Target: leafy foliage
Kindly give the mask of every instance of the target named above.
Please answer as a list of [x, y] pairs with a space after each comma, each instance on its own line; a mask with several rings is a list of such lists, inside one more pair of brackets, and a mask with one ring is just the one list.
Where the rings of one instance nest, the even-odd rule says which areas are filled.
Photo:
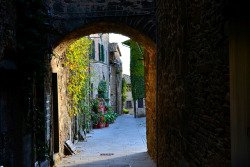
[[91, 41], [91, 40], [86, 37], [83, 37], [75, 42], [67, 48], [66, 55], [66, 60], [65, 64], [66, 66], [69, 70], [69, 81], [67, 86], [70, 104], [71, 105], [71, 109], [69, 114], [70, 116], [75, 115], [78, 113], [80, 103], [85, 101], [86, 91], [90, 90], [89, 89], [89, 82], [90, 78], [89, 73], [89, 52]]
[[96, 99], [92, 99], [91, 102], [92, 111], [96, 113], [99, 112], [99, 109], [100, 111], [102, 106], [101, 105], [101, 100], [98, 98], [94, 98]]
[[98, 86], [98, 97], [101, 98], [106, 99], [107, 93], [107, 82], [103, 80], [101, 80]]
[[126, 114], [130, 113], [129, 112], [129, 110], [125, 109], [123, 109], [123, 112]]
[[101, 122], [104, 122], [104, 114], [103, 116], [102, 112], [97, 112], [99, 113], [92, 112], [92, 119], [93, 125], [96, 125]]
[[123, 107], [127, 97], [126, 95], [127, 89], [127, 84], [125, 78], [123, 78], [122, 81], [122, 99]]
[[[140, 99], [145, 97], [145, 91], [144, 72], [144, 66], [143, 62], [144, 61], [138, 60], [143, 58], [136, 42], [131, 40], [126, 40], [128, 41], [123, 42], [123, 44], [130, 46], [131, 51], [130, 52], [130, 71], [131, 77], [130, 75], [131, 82], [132, 96], [134, 100]], [[143, 47], [139, 45], [142, 51], [142, 53], [144, 53], [144, 49]]]
[[109, 112], [113, 111], [111, 106], [107, 104], [105, 104], [105, 109], [107, 112], [111, 111]]
[[113, 119], [110, 113], [106, 113], [104, 119], [105, 117], [105, 121], [106, 123], [110, 123], [114, 120]]

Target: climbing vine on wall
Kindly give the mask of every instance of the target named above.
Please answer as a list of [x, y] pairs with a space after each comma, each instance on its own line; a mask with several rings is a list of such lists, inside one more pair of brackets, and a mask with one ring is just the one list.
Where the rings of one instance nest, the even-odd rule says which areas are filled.
[[89, 71], [89, 54], [90, 46], [92, 41], [88, 38], [87, 37], [83, 37], [75, 42], [67, 48], [66, 55], [66, 60], [65, 64], [66, 66], [69, 70], [69, 79], [67, 87], [68, 91], [69, 100], [71, 107], [71, 109], [69, 113], [70, 116], [76, 115], [81, 108], [82, 104], [85, 100], [86, 91], [90, 90], [89, 89], [89, 78], [90, 80]]
[[[145, 97], [145, 90], [144, 73], [144, 67], [143, 60], [140, 59], [143, 59], [144, 49], [143, 47], [138, 44], [135, 41], [129, 40], [126, 41], [122, 43], [129, 46], [130, 46], [130, 76], [131, 82], [132, 96], [134, 100], [140, 99]], [[139, 48], [139, 46], [141, 48], [141, 52]]]
[[127, 97], [126, 95], [127, 89], [127, 84], [125, 78], [123, 78], [122, 81], [122, 99], [123, 107]]

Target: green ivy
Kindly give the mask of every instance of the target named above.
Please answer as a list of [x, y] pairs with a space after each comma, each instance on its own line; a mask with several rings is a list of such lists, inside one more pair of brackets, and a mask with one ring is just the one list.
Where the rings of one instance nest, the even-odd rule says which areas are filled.
[[123, 107], [127, 97], [126, 95], [127, 89], [127, 84], [125, 78], [123, 78], [122, 81], [122, 99]]
[[101, 98], [106, 99], [107, 97], [107, 82], [103, 80], [101, 80], [98, 86], [98, 97]]
[[143, 47], [139, 45], [141, 49], [142, 53], [141, 55], [141, 53], [136, 42], [131, 40], [126, 40], [128, 41], [123, 42], [123, 44], [130, 46], [130, 76], [131, 82], [132, 96], [134, 100], [145, 98], [145, 91], [144, 72], [144, 65], [142, 60], [138, 60], [143, 58], [142, 54], [144, 53], [144, 49]]

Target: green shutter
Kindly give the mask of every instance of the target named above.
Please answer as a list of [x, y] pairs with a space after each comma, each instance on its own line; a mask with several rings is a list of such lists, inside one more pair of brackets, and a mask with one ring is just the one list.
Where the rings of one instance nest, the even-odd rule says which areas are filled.
[[91, 46], [91, 58], [94, 59], [95, 59], [95, 41], [92, 41]]
[[98, 44], [99, 56], [99, 62], [101, 59], [101, 46], [99, 42]]
[[98, 45], [99, 47], [98, 46], [99, 50], [99, 61], [103, 61], [104, 63], [104, 56], [105, 58], [104, 53], [104, 46], [103, 45], [99, 43]]
[[104, 53], [104, 46], [102, 44], [102, 60], [104, 63], [104, 56], [105, 58]]

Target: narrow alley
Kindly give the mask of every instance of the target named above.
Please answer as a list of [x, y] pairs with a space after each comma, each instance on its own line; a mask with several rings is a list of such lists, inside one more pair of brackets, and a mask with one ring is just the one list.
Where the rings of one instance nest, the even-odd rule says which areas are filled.
[[87, 142], [78, 142], [76, 145], [77, 150], [77, 154], [66, 158], [62, 159], [57, 166], [58, 167], [68, 166], [75, 167], [153, 167], [157, 165], [153, 162], [147, 152], [146, 131], [146, 117], [138, 118], [135, 119], [133, 115], [124, 114], [116, 119], [115, 123], [106, 128], [100, 129], [94, 129], [89, 133], [87, 135]]
[[[0, 0], [0, 167], [61, 167], [65, 166], [82, 167], [224, 167], [250, 167], [250, 21], [249, 6], [246, 1], [218, 0], [220, 1], [188, 0], [32, 0]], [[105, 125], [110, 123], [110, 127], [101, 128]], [[77, 152], [73, 155], [68, 155], [71, 151]], [[126, 63], [129, 71], [124, 70]]]

